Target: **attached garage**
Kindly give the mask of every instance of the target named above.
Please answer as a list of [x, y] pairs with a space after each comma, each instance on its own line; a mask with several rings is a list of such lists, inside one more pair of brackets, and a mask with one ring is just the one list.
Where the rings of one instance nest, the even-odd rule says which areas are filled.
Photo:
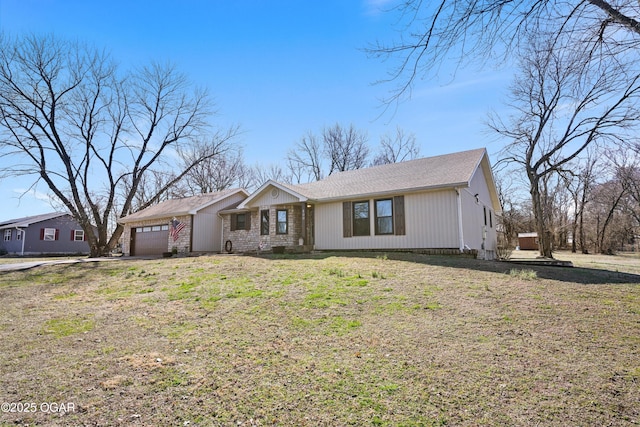
[[136, 227], [131, 229], [131, 255], [139, 256], [156, 255], [160, 255], [168, 250], [169, 229], [168, 225], [158, 225], [154, 226]]
[[122, 218], [118, 222], [124, 226], [122, 237], [122, 253], [126, 255], [145, 256], [158, 256], [175, 248], [179, 254], [186, 254], [196, 252], [205, 252], [214, 253], [222, 251], [222, 219], [217, 212], [236, 206], [249, 195], [244, 189], [229, 189], [213, 193], [202, 194], [185, 198], [167, 200]]

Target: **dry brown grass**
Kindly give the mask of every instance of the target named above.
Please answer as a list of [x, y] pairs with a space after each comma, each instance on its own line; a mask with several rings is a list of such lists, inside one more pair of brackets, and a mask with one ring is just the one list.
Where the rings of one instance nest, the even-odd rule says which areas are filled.
[[636, 264], [603, 270], [530, 267], [534, 274], [518, 274], [518, 266], [467, 259], [403, 254], [323, 254], [310, 257], [251, 257], [223, 256], [51, 266], [0, 275], [0, 342], [0, 402], [73, 402], [74, 412], [0, 413], [0, 424], [15, 425], [314, 425], [636, 425], [640, 420], [640, 276], [634, 275]]

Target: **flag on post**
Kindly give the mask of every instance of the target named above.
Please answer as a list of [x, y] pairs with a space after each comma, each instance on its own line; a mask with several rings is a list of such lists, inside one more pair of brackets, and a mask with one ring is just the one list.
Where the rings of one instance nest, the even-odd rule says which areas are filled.
[[171, 222], [170, 233], [173, 239], [174, 242], [178, 239], [180, 231], [187, 225], [183, 223], [174, 218]]

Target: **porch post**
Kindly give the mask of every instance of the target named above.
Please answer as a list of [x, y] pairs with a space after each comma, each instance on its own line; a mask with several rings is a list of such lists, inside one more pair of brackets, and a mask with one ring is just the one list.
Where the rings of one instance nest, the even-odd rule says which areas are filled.
[[303, 245], [307, 245], [307, 240], [306, 213], [306, 202], [302, 202], [301, 205], [301, 237], [303, 240]]

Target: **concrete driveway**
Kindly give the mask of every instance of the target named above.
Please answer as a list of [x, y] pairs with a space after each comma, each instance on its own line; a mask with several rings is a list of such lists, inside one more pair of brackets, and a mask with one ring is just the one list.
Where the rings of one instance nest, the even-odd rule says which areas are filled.
[[120, 258], [108, 258], [81, 258], [75, 259], [53, 260], [32, 261], [28, 262], [20, 262], [8, 264], [0, 264], [0, 272], [18, 271], [27, 270], [36, 267], [45, 265], [68, 264], [72, 264], [86, 262], [97, 262], [112, 261], [122, 259]]

